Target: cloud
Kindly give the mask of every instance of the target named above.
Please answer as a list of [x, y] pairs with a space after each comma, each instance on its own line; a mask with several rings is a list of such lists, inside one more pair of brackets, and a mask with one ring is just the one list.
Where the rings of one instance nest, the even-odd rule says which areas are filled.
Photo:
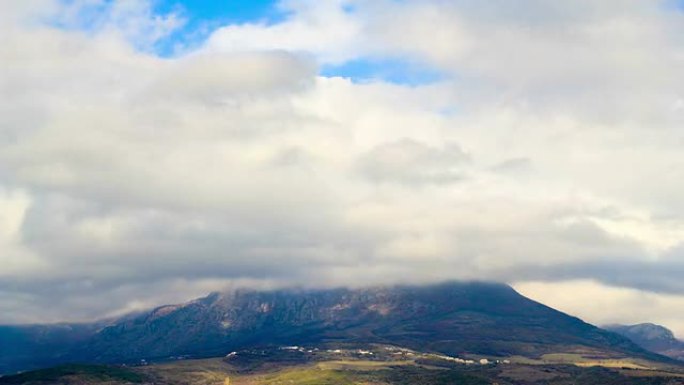
[[269, 25], [263, 22], [224, 26], [214, 31], [205, 44], [205, 49], [211, 52], [221, 51], [284, 50], [315, 55], [322, 63], [340, 63], [354, 57], [362, 37], [361, 25], [354, 15], [354, 11], [350, 8], [351, 2], [343, 0], [335, 0], [323, 2], [297, 1], [280, 1], [281, 12], [291, 15], [281, 22]]
[[360, 173], [374, 181], [392, 181], [409, 184], [438, 183], [448, 183], [457, 181], [464, 178], [462, 167], [468, 160], [468, 156], [457, 144], [446, 143], [443, 148], [434, 148], [411, 139], [406, 138], [398, 141], [379, 145], [360, 157], [358, 168]]
[[[283, 2], [284, 20], [227, 25], [217, 29], [197, 50], [165, 59], [153, 53], [155, 44], [183, 21], [173, 15], [155, 15], [149, 2], [80, 2], [2, 3], [3, 30], [0, 121], [0, 323], [90, 319], [160, 303], [183, 301], [211, 290], [242, 285], [271, 287], [291, 285], [327, 286], [462, 279], [486, 279], [543, 285], [564, 281], [593, 282], [609, 297], [622, 287], [644, 295], [679, 296], [684, 288], [677, 283], [684, 230], [682, 211], [681, 108], [682, 14], [653, 1], [621, 0], [610, 4], [585, 1], [554, 3], [526, 0], [514, 7], [507, 2], [445, 1]], [[318, 70], [363, 61], [415, 63], [443, 75], [429, 84], [408, 85], [370, 78], [362, 82]], [[598, 307], [580, 313], [601, 321]]]
[[24, 192], [17, 190], [0, 189], [0, 212], [4, 213], [0, 219], [0, 246], [3, 250], [1, 262], [3, 267], [0, 273], [0, 278], [5, 277], [11, 277], [23, 274], [31, 273], [44, 268], [44, 263], [37, 255], [23, 245], [21, 240], [22, 234], [22, 227], [27, 210], [31, 203], [29, 198]]

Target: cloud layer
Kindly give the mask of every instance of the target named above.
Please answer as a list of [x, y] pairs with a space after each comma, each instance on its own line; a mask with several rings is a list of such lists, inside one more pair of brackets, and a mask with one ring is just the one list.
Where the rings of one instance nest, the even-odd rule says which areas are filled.
[[[468, 279], [514, 281], [534, 298], [551, 291], [602, 285], [607, 296], [621, 302], [610, 286], [647, 294], [632, 302], [633, 312], [653, 295], [684, 299], [682, 242], [684, 238], [684, 163], [681, 156], [684, 116], [684, 14], [671, 3], [639, 0], [545, 2], [533, 0], [510, 1], [282, 1], [283, 20], [237, 24], [217, 28], [202, 44], [168, 59], [157, 56], [153, 46], [182, 23], [182, 15], [157, 15], [145, 0], [107, 2], [34, 0], [1, 3], [0, 93], [0, 322], [37, 322], [90, 319], [162, 303], [188, 299], [208, 291], [238, 285], [264, 286], [299, 285], [325, 286]], [[387, 60], [425, 67], [442, 74], [438, 80], [420, 85], [319, 75], [319, 68], [366, 60]], [[598, 322], [606, 318], [593, 309], [579, 312]], [[573, 301], [556, 297], [550, 304], [569, 307]], [[672, 325], [683, 320], [660, 317]]]

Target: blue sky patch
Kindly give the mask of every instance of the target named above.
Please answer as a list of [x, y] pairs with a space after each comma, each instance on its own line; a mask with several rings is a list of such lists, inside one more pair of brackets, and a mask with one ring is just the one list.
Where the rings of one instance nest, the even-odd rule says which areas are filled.
[[339, 65], [331, 65], [323, 66], [321, 70], [321, 75], [328, 77], [332, 77], [336, 76], [349, 78], [356, 82], [384, 81], [398, 84], [409, 85], [423, 85], [438, 82], [444, 78], [444, 74], [432, 68], [417, 63], [395, 58], [396, 59], [358, 59]]
[[684, 11], [684, 0], [665, 0], [664, 3], [666, 9], [669, 10], [680, 11]]
[[166, 14], [178, 11], [186, 20], [186, 24], [170, 36], [159, 42], [155, 48], [161, 56], [172, 56], [179, 51], [201, 44], [213, 30], [219, 27], [231, 24], [238, 24], [262, 22], [268, 24], [276, 23], [283, 20], [287, 15], [283, 10], [279, 8], [277, 0], [178, 0], [174, 1], [155, 1], [155, 11], [159, 14]]
[[227, 23], [244, 23], [264, 20], [274, 22], [282, 19], [282, 12], [278, 9], [276, 0], [178, 0], [174, 1], [158, 1], [155, 8], [161, 13], [165, 13], [176, 10], [180, 5], [191, 21], [198, 21], [217, 20]]

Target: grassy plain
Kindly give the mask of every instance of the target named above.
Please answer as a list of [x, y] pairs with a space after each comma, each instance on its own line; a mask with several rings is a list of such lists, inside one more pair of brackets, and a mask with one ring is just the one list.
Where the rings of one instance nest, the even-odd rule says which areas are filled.
[[362, 349], [309, 349], [287, 350], [275, 348], [237, 352], [228, 357], [192, 360], [178, 360], [137, 367], [124, 367], [81, 365], [72, 365], [0, 378], [0, 385], [121, 385], [125, 384], [186, 385], [444, 385], [448, 384], [471, 385], [684, 385], [684, 370], [676, 368], [655, 367], [653, 363], [636, 360], [571, 353], [548, 354], [536, 359], [513, 357], [505, 359], [489, 357], [489, 364], [480, 364], [476, 360], [483, 357], [467, 357], [469, 364], [465, 364], [452, 357], [387, 346], [373, 346]]

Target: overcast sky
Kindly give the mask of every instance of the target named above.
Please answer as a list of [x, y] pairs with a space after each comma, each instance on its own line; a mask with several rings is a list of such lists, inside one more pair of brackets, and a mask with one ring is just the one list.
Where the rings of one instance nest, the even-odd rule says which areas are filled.
[[0, 319], [0, 323], [91, 320], [236, 287], [329, 286], [470, 279], [506, 281], [530, 297], [597, 323], [653, 321], [667, 325], [684, 338], [684, 8], [678, 1], [634, 0], [420, 0], [304, 0], [266, 1], [28, 0], [0, 2]]

